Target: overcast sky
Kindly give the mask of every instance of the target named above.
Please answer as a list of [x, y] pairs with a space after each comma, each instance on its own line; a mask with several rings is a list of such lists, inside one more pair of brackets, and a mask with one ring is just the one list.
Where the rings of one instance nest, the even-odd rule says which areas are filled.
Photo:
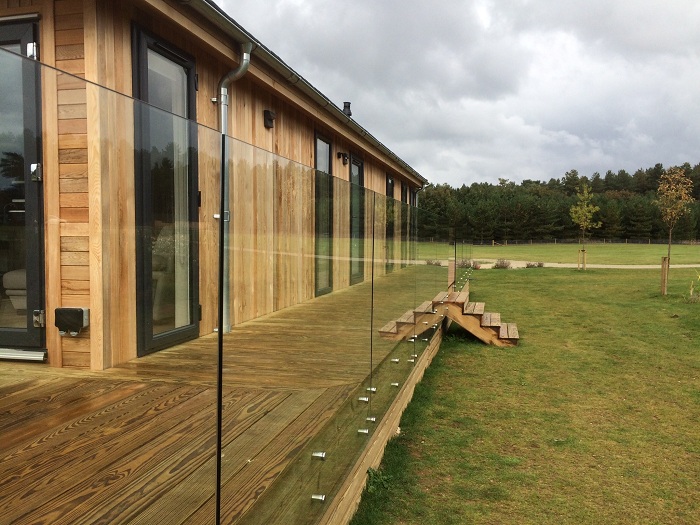
[[500, 177], [512, 180], [561, 178], [567, 170], [577, 169], [581, 175], [650, 167], [659, 162], [666, 166], [700, 162], [700, 0], [216, 0], [229, 15], [337, 105], [351, 100], [354, 119], [431, 182], [459, 186], [476, 182], [497, 182]]

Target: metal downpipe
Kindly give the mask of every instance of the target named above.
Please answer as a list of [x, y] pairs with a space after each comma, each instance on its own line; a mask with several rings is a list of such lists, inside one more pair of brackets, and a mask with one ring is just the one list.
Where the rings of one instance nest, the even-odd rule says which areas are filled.
[[229, 193], [228, 159], [227, 137], [228, 131], [228, 86], [243, 76], [248, 70], [250, 63], [250, 56], [252, 49], [252, 43], [248, 42], [241, 45], [241, 60], [237, 68], [223, 77], [219, 84], [220, 125], [221, 137], [221, 172], [219, 227], [219, 292], [218, 315], [218, 353], [217, 376], [217, 420], [216, 453], [216, 491], [215, 524], [219, 525], [221, 521], [222, 442], [223, 411], [223, 333], [230, 331], [231, 326], [229, 309], [230, 295], [229, 269], [230, 265], [229, 247], [230, 204], [228, 199]]
[[245, 75], [249, 68], [253, 45], [250, 41], [241, 45], [240, 55], [241, 59], [237, 68], [229, 72], [220, 80], [218, 88], [218, 102], [220, 107], [219, 118], [219, 125], [222, 138], [221, 179], [221, 209], [220, 216], [223, 232], [223, 241], [221, 245], [224, 250], [221, 264], [223, 271], [223, 292], [220, 296], [223, 302], [223, 313], [219, 323], [219, 330], [223, 333], [229, 332], [231, 327], [230, 310], [230, 287], [229, 270], [230, 266], [229, 247], [230, 203], [228, 199], [230, 188], [229, 184], [227, 136], [229, 132], [228, 125], [229, 102], [228, 87], [233, 83]]

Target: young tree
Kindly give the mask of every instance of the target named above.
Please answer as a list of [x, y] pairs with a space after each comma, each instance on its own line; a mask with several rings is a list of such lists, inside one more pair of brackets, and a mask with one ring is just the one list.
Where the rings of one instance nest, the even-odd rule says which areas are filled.
[[660, 178], [659, 186], [655, 203], [660, 210], [662, 219], [668, 230], [668, 245], [667, 260], [662, 269], [662, 295], [666, 295], [667, 291], [668, 270], [670, 266], [670, 259], [673, 229], [681, 218], [688, 212], [690, 205], [693, 201], [693, 182], [685, 173], [683, 169], [678, 167], [671, 167]]
[[601, 222], [593, 220], [594, 214], [601, 209], [597, 206], [592, 204], [592, 199], [593, 195], [590, 190], [590, 187], [585, 181], [580, 187], [576, 194], [578, 202], [570, 208], [570, 215], [572, 220], [579, 228], [582, 234], [583, 248], [585, 252], [585, 244], [587, 232], [592, 229], [596, 229], [601, 226]]

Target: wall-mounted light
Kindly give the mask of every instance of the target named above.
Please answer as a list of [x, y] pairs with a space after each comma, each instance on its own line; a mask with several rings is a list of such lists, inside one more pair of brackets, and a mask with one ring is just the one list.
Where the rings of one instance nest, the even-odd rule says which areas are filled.
[[276, 113], [270, 110], [266, 109], [265, 111], [264, 109], [264, 125], [266, 129], [270, 129], [274, 127], [274, 121], [276, 118]]
[[347, 153], [339, 152], [337, 154], [337, 158], [342, 160], [343, 165], [347, 165], [349, 161], [349, 156]]

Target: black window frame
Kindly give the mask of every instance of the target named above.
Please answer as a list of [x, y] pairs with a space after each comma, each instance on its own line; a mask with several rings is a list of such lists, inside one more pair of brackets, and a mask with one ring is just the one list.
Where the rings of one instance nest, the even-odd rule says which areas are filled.
[[401, 183], [401, 222], [400, 226], [401, 248], [401, 268], [405, 268], [408, 264], [409, 248], [411, 231], [410, 226], [410, 215], [409, 192], [409, 186], [404, 180]]
[[395, 220], [396, 210], [394, 194], [395, 190], [395, 177], [391, 174], [387, 172], [386, 177], [385, 224], [385, 270], [388, 274], [394, 270]]
[[[350, 286], [364, 281], [364, 258], [365, 226], [365, 203], [364, 170], [364, 160], [357, 154], [350, 153], [349, 157], [350, 203], [349, 210], [350, 218], [349, 232], [350, 252], [350, 258], [351, 258], [349, 271], [350, 277]], [[357, 209], [359, 210], [358, 223], [359, 250], [357, 254], [353, 253], [352, 245], [353, 241], [353, 214], [353, 201], [357, 199]], [[358, 183], [353, 183], [352, 178], [352, 166], [355, 165], [359, 167], [359, 179]], [[353, 274], [353, 263], [352, 258], [356, 256], [360, 260], [359, 271]]]
[[12, 348], [35, 349], [45, 347], [45, 329], [33, 323], [33, 310], [43, 311], [45, 307], [45, 267], [43, 185], [38, 181], [31, 181], [30, 168], [31, 163], [43, 164], [42, 121], [42, 84], [41, 65], [37, 56], [32, 59], [27, 58], [27, 46], [32, 43], [39, 44], [39, 16], [29, 15], [21, 20], [15, 19], [0, 20], [4, 32], [3, 41], [19, 43], [22, 59], [24, 138], [24, 184], [25, 188], [24, 203], [25, 217], [32, 219], [32, 225], [25, 222], [25, 239], [27, 254], [25, 264], [27, 307], [25, 315], [26, 325], [22, 328], [3, 327], [0, 334], [0, 346]]
[[[315, 296], [320, 296], [329, 293], [333, 290], [333, 229], [334, 225], [333, 216], [334, 211], [333, 200], [333, 191], [334, 181], [332, 173], [333, 169], [333, 149], [331, 139], [326, 135], [316, 131], [314, 145], [315, 181], [314, 199], [315, 198], [314, 208], [315, 220], [315, 237], [316, 245], [315, 249], [314, 282]], [[319, 267], [320, 257], [325, 256], [318, 251], [322, 230], [320, 204], [323, 198], [327, 199], [328, 206], [327, 215], [329, 223], [327, 227], [329, 234], [328, 242], [329, 244], [330, 258], [328, 262], [329, 281], [328, 286], [319, 286]], [[318, 145], [319, 141], [323, 142], [328, 145], [328, 173], [322, 171], [318, 169], [319, 159]], [[323, 188], [327, 189], [326, 195], [321, 194]]]
[[[137, 24], [132, 24], [132, 77], [133, 97], [138, 100], [134, 103], [135, 123], [135, 188], [136, 272], [137, 355], [140, 357], [199, 337], [200, 306], [199, 301], [199, 249], [198, 224], [199, 207], [196, 196], [198, 191], [198, 166], [196, 106], [197, 76], [195, 58], [171, 43]], [[150, 158], [148, 104], [148, 66], [147, 55], [149, 49], [182, 66], [187, 72], [187, 99], [188, 139], [189, 195], [188, 210], [190, 217], [190, 258], [191, 270], [189, 282], [190, 290], [190, 324], [159, 334], [153, 335], [152, 303], [153, 291], [152, 278], [146, 278], [153, 273], [152, 252], [146, 249], [146, 244], [152, 237], [153, 210], [148, 207], [153, 198], [152, 188], [147, 183], [147, 174], [151, 163]]]

